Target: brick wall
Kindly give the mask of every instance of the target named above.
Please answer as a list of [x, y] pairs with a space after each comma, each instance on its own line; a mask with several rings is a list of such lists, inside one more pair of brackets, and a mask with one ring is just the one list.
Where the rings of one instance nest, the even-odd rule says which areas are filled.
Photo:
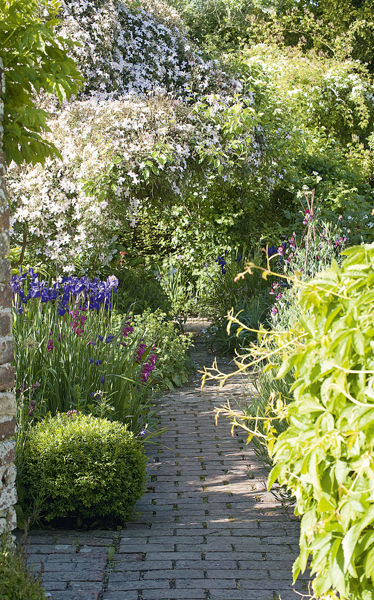
[[2, 99], [4, 92], [4, 81], [2, 64], [0, 59], [0, 535], [6, 528], [13, 529], [16, 524], [14, 507], [16, 500], [14, 454], [15, 450], [15, 442], [13, 438], [16, 424], [16, 406], [14, 394], [9, 390], [13, 387], [14, 375], [11, 363], [13, 359], [13, 348], [11, 310], [10, 267], [7, 258], [9, 250], [9, 213], [5, 185], [5, 157], [2, 151], [3, 130], [2, 126], [3, 114], [3, 106]]

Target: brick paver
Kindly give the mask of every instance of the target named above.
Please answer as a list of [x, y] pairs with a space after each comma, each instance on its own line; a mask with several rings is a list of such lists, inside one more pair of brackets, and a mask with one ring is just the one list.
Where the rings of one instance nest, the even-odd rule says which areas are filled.
[[[148, 491], [138, 504], [139, 517], [120, 531], [60, 532], [31, 532], [28, 550], [29, 562], [37, 570], [43, 565], [42, 578], [46, 589], [55, 600], [274, 600], [295, 600], [301, 597], [292, 587], [291, 566], [297, 553], [298, 521], [284, 509], [272, 494], [266, 491], [266, 473], [251, 447], [246, 445], [241, 435], [231, 436], [230, 425], [223, 418], [215, 425], [214, 407], [227, 397], [240, 399], [247, 391], [242, 380], [237, 378], [221, 391], [211, 384], [201, 391], [197, 377], [191, 384], [164, 397], [159, 403], [160, 425], [167, 428], [158, 445], [149, 445]], [[298, 592], [306, 592], [306, 581], [298, 584]]]

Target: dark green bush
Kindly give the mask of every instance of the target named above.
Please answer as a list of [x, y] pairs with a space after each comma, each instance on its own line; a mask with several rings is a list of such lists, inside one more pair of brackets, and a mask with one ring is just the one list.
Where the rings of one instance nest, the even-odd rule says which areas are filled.
[[160, 309], [166, 313], [169, 313], [171, 309], [171, 304], [159, 282], [149, 270], [133, 263], [130, 268], [124, 268], [116, 272], [119, 280], [118, 297], [118, 307], [122, 312], [126, 312], [131, 308], [135, 314], [140, 314], [148, 309], [152, 311]]
[[[256, 340], [256, 332], [241, 328], [235, 324], [231, 325], [230, 332], [227, 331], [228, 320], [227, 315], [231, 309], [235, 315], [240, 313], [240, 321], [250, 329], [258, 329], [261, 323], [265, 322], [271, 301], [269, 294], [269, 284], [262, 278], [260, 273], [256, 273], [250, 278], [236, 277], [244, 269], [249, 257], [244, 249], [233, 254], [226, 253], [216, 259], [219, 266], [210, 281], [210, 288], [206, 295], [206, 309], [212, 320], [213, 324], [209, 331], [211, 348], [213, 352], [224, 353], [231, 353], [236, 349], [243, 347]], [[263, 259], [262, 253], [258, 250], [252, 258], [255, 263], [260, 263]]]
[[3, 538], [0, 545], [0, 596], [1, 600], [45, 600], [45, 592], [41, 587], [39, 581], [35, 579], [33, 575], [27, 570], [23, 554], [20, 550], [16, 550], [9, 544], [9, 540]]
[[123, 523], [132, 516], [136, 500], [143, 494], [146, 475], [145, 471], [146, 459], [141, 444], [127, 428], [119, 423], [71, 412], [46, 418], [29, 429], [18, 446], [19, 497], [26, 517], [38, 513], [39, 518], [46, 521], [63, 517], [72, 517], [82, 519], [103, 518]]

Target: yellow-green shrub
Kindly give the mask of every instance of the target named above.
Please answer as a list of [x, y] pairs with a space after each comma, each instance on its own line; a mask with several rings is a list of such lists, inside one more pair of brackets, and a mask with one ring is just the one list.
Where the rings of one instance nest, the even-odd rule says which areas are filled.
[[291, 352], [285, 353], [278, 377], [282, 377], [292, 369], [295, 381], [292, 389], [294, 400], [286, 406], [278, 406], [278, 415], [284, 415], [289, 425], [283, 433], [268, 442], [275, 465], [270, 475], [269, 486], [276, 480], [287, 488], [296, 499], [296, 512], [301, 516], [300, 554], [294, 565], [294, 576], [305, 570], [310, 556], [314, 595], [319, 598], [331, 590], [337, 592], [342, 600], [374, 600], [374, 332], [374, 244], [346, 249], [346, 258], [341, 268], [337, 264], [308, 283], [300, 298], [303, 316], [293, 332], [301, 337]]

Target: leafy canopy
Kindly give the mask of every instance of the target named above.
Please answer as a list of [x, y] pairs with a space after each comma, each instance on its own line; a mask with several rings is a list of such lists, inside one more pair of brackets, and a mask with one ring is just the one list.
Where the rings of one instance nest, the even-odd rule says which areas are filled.
[[[374, 25], [372, 0], [168, 0], [168, 2], [179, 11], [192, 36], [200, 40], [210, 52], [220, 55], [223, 50], [228, 52], [252, 41], [254, 31], [259, 27], [268, 31], [270, 37], [274, 40], [274, 30], [282, 30], [288, 45], [292, 46], [301, 43], [309, 49], [313, 47], [319, 49], [337, 51], [341, 47], [349, 48], [349, 55], [363, 63], [367, 63], [370, 70], [374, 70], [374, 54], [373, 50], [374, 34]], [[321, 47], [321, 37], [324, 42]]]
[[58, 152], [52, 141], [44, 139], [44, 134], [49, 130], [46, 123], [48, 112], [36, 104], [35, 97], [36, 93], [44, 92], [56, 96], [61, 103], [77, 92], [81, 78], [73, 60], [68, 57], [68, 51], [72, 49], [74, 43], [57, 35], [56, 29], [59, 23], [56, 16], [60, 9], [60, 2], [56, 0], [0, 0], [0, 57], [3, 61], [5, 78], [4, 117], [4, 148], [8, 162], [15, 161], [18, 165], [25, 161], [32, 164], [44, 161], [46, 157]]

